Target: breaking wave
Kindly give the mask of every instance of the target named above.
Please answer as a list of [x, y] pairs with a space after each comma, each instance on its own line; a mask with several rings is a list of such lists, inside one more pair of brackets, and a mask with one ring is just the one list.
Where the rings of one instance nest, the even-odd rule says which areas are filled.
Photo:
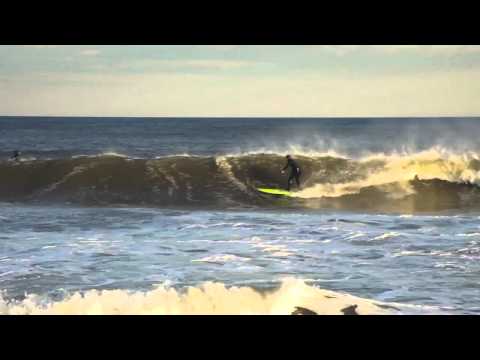
[[284, 155], [272, 153], [255, 153], [209, 157], [181, 155], [149, 159], [132, 158], [120, 154], [108, 153], [95, 156], [77, 156], [72, 158], [0, 163], [0, 202], [55, 202], [88, 205], [111, 205], [115, 204], [165, 206], [218, 207], [288, 207], [354, 209], [408, 212], [477, 208], [480, 200], [480, 159], [477, 153], [453, 153], [437, 147], [424, 152], [393, 154], [374, 154], [355, 159], [344, 157], [333, 152], [322, 154], [301, 154], [295, 156], [302, 168], [302, 188], [293, 199], [278, 198], [258, 193], [255, 189], [259, 187], [282, 188], [286, 186], [286, 177], [279, 172], [284, 165]]
[[420, 312], [430, 312], [427, 307], [408, 305], [382, 303], [345, 294], [321, 289], [307, 284], [303, 280], [290, 278], [283, 281], [278, 289], [260, 292], [251, 287], [243, 286], [239, 287], [210, 282], [183, 290], [177, 290], [167, 285], [161, 285], [150, 291], [107, 290], [101, 291], [93, 290], [82, 293], [75, 293], [62, 300], [54, 301], [33, 295], [27, 296], [24, 300], [9, 302], [0, 297], [0, 315], [65, 315], [69, 314], [82, 315], [117, 315], [121, 314], [178, 315], [220, 315], [224, 314], [239, 315], [284, 315], [297, 314], [339, 315], [396, 314]]

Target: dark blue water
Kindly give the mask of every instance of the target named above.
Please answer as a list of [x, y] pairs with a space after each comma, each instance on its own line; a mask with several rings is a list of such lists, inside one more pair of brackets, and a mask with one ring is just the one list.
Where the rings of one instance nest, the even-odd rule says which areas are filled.
[[478, 134], [480, 129], [480, 118], [434, 118], [348, 119], [306, 119], [302, 118], [268, 119], [200, 119], [94, 118], [22, 118], [0, 117], [0, 154], [7, 158], [13, 150], [20, 150], [24, 155], [40, 158], [98, 154], [104, 152], [114, 152], [136, 157], [148, 158], [176, 154], [205, 155], [222, 155], [264, 150], [285, 152], [295, 148], [307, 152], [324, 152], [331, 150], [351, 156], [367, 153], [402, 151], [421, 151], [436, 146], [443, 146], [453, 150], [479, 150]]

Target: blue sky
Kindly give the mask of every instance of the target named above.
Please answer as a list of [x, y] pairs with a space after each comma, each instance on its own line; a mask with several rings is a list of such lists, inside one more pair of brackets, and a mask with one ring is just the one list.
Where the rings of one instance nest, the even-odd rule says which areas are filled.
[[0, 115], [146, 116], [480, 116], [480, 46], [430, 46], [424, 45], [336, 46], [267, 46], [222, 45], [186, 46], [70, 46], [33, 45], [29, 46], [0, 46]]

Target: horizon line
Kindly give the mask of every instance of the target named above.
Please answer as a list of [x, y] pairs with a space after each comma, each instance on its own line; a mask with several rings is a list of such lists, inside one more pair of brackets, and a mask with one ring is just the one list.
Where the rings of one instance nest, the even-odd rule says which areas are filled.
[[204, 116], [206, 115], [198, 116], [126, 116], [82, 115], [0, 115], [0, 118], [95, 118], [102, 119], [100, 118], [150, 119], [409, 119], [416, 118], [420, 119], [445, 118], [480, 118], [480, 115], [436, 115], [400, 116], [377, 116], [379, 115], [371, 116]]

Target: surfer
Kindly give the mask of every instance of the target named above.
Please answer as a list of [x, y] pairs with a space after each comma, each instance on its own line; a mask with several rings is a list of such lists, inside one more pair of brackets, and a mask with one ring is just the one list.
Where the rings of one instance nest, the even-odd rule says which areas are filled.
[[11, 159], [18, 162], [19, 160], [20, 152], [16, 150], [13, 153], [13, 155]]
[[286, 169], [290, 166], [291, 171], [288, 180], [287, 191], [290, 191], [291, 184], [294, 178], [295, 180], [298, 188], [300, 188], [300, 178], [301, 172], [300, 168], [296, 162], [290, 155], [286, 155], [287, 162], [286, 166], [282, 169], [282, 174], [284, 174]]

